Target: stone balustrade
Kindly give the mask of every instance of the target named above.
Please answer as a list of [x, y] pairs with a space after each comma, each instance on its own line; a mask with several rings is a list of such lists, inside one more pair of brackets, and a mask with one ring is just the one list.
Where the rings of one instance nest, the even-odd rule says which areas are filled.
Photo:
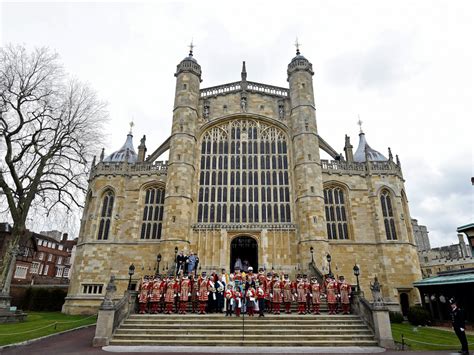
[[167, 173], [167, 161], [157, 161], [153, 163], [142, 162], [140, 163], [133, 163], [119, 162], [115, 163], [105, 162], [101, 162], [92, 168], [90, 178], [93, 178], [100, 175], [141, 175], [148, 172], [149, 174], [166, 175]]
[[377, 161], [370, 161], [368, 165], [366, 162], [361, 163], [353, 162], [329, 160], [321, 160], [322, 171], [331, 174], [344, 174], [365, 175], [370, 173], [377, 174], [394, 174], [402, 178], [403, 178], [401, 170], [401, 167], [392, 161], [385, 161], [381, 162]]
[[243, 82], [234, 82], [226, 84], [207, 88], [205, 88], [200, 90], [200, 98], [206, 98], [221, 95], [225, 95], [231, 93], [238, 92], [244, 89], [249, 92], [253, 92], [285, 98], [289, 97], [289, 89], [285, 88], [278, 87], [265, 84], [253, 82], [245, 82], [246, 85], [244, 87]]

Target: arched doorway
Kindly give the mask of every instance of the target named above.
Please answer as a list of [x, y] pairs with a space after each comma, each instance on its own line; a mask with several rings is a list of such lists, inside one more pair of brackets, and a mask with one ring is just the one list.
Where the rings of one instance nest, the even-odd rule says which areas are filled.
[[408, 315], [409, 307], [409, 298], [407, 293], [401, 293], [400, 296], [400, 300], [401, 308], [403, 316], [407, 316]]
[[257, 242], [254, 238], [247, 236], [242, 236], [236, 238], [232, 240], [230, 247], [230, 269], [233, 273], [237, 262], [239, 264], [238, 260], [240, 260], [240, 264], [242, 264], [242, 270], [246, 271], [249, 266], [253, 267], [254, 271], [258, 270], [258, 246]]

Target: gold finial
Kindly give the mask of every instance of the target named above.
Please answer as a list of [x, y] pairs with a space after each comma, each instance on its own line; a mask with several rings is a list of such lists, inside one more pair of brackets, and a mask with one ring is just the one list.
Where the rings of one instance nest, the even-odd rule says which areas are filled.
[[132, 120], [129, 124], [130, 128], [130, 130], [129, 134], [132, 134], [132, 130], [134, 126], [133, 118]]
[[360, 116], [359, 114], [358, 117], [358, 121], [357, 123], [360, 127], [360, 133], [363, 133], [362, 127], [363, 121], [361, 121]]
[[300, 49], [299, 49], [301, 45], [302, 44], [298, 42], [298, 38], [296, 36], [296, 40], [294, 46], [295, 44], [296, 50], [296, 54], [299, 55], [300, 55]]
[[195, 46], [193, 43], [193, 38], [189, 46], [190, 50], [189, 52], [189, 56], [193, 56], [193, 50]]

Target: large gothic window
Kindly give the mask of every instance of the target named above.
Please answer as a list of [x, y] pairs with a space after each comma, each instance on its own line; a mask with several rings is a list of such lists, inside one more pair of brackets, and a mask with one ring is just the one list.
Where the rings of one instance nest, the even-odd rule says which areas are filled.
[[380, 197], [383, 217], [385, 230], [387, 240], [396, 240], [397, 238], [396, 230], [393, 211], [391, 198], [390, 194], [387, 190], [383, 190]]
[[347, 210], [345, 204], [346, 196], [345, 198], [344, 191], [339, 187], [330, 187], [324, 189], [325, 212], [326, 218], [328, 239], [348, 239], [349, 237], [347, 219]]
[[104, 195], [102, 201], [102, 206], [100, 216], [98, 236], [98, 240], [107, 240], [109, 235], [112, 214], [114, 202], [114, 195], [112, 191], [108, 190]]
[[165, 189], [157, 187], [147, 188], [145, 195], [144, 207], [142, 221], [140, 236], [141, 239], [160, 239], [161, 237], [164, 206]]
[[197, 219], [199, 223], [282, 223], [291, 222], [290, 195], [289, 185], [287, 140], [282, 130], [270, 125], [252, 120], [236, 120], [212, 127], [203, 136], [201, 144], [201, 156], [198, 199], [198, 210]]

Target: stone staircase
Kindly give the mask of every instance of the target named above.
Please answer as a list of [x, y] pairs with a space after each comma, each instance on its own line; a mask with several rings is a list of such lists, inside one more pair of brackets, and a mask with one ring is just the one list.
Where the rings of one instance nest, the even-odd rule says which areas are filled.
[[110, 345], [151, 345], [168, 346], [172, 345], [201, 346], [362, 346], [378, 346], [373, 333], [357, 315], [298, 315], [293, 313], [277, 315], [266, 314], [264, 318], [252, 317], [226, 317], [222, 314], [194, 315], [196, 314], [179, 315], [175, 314], [167, 315], [132, 314], [118, 328], [110, 341]]

